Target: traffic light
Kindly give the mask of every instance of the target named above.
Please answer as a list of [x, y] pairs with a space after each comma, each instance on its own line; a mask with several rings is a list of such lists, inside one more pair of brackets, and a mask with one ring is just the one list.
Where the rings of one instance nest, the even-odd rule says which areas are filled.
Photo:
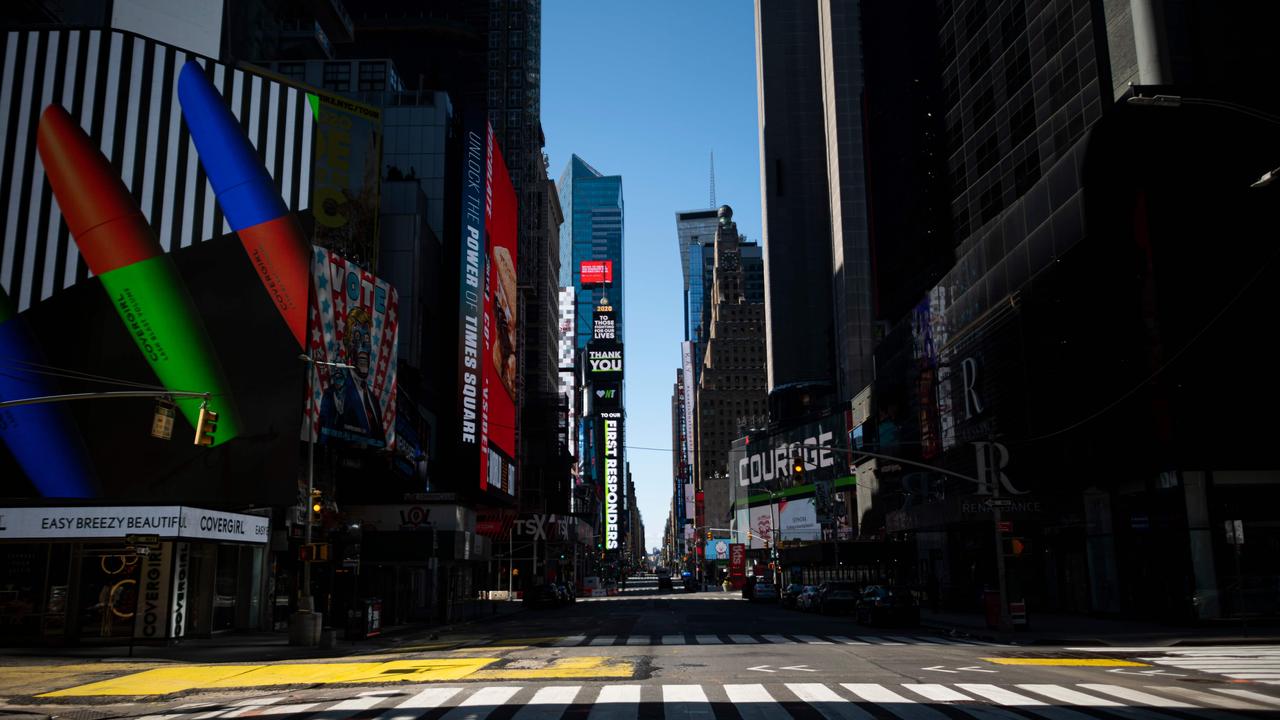
[[322, 494], [320, 490], [312, 490], [311, 509], [314, 514], [318, 514], [323, 510]]
[[801, 475], [805, 472], [804, 461], [801, 453], [798, 452], [793, 454], [792, 463], [792, 469], [794, 474]]
[[196, 428], [194, 444], [201, 446], [211, 446], [214, 441], [214, 437], [216, 430], [216, 425], [218, 418], [218, 414], [208, 409], [207, 404], [202, 404], [200, 408]]
[[299, 554], [300, 560], [307, 562], [321, 562], [328, 561], [330, 557], [330, 545], [326, 543], [303, 544], [299, 549]]
[[709, 543], [712, 539], [712, 533], [709, 529], [706, 532], [706, 539]]

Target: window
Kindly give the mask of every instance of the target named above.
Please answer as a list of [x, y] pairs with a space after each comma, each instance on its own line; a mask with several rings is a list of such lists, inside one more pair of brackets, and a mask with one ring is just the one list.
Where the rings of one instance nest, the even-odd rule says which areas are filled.
[[359, 90], [363, 91], [382, 90], [386, 90], [386, 64], [383, 62], [365, 62], [360, 64], [359, 73]]
[[500, 70], [490, 69], [488, 75], [488, 84], [490, 88], [497, 87], [501, 87], [502, 83], [502, 73]]
[[976, 163], [979, 174], [987, 172], [994, 164], [998, 158], [998, 141], [995, 133], [991, 133], [982, 142], [978, 147], [976, 153]]
[[518, 48], [523, 47], [524, 41], [524, 32], [517, 30], [509, 32], [508, 43], [511, 48]]
[[989, 188], [982, 193], [980, 204], [980, 210], [982, 221], [984, 223], [998, 215], [1001, 209], [1002, 199], [1002, 189], [999, 181], [995, 180]]
[[491, 48], [488, 52], [488, 65], [491, 67], [498, 65], [501, 60], [501, 50], [496, 48]]
[[513, 48], [509, 51], [508, 60], [508, 65], [515, 66], [523, 65], [525, 58], [525, 54], [520, 48]]
[[501, 88], [497, 88], [491, 87], [488, 92], [488, 105], [491, 107], [496, 107], [502, 105], [502, 97], [503, 93]]
[[323, 85], [324, 89], [340, 91], [346, 91], [350, 90], [351, 69], [349, 62], [328, 62], [324, 64], [323, 81]]
[[508, 105], [518, 106], [522, 104], [524, 99], [522, 90], [514, 89], [508, 92]]
[[1015, 190], [1018, 195], [1025, 194], [1040, 177], [1040, 169], [1038, 149], [1034, 145], [1029, 147], [1026, 156], [1015, 165], [1014, 172]]
[[510, 71], [508, 74], [508, 85], [512, 88], [518, 88], [523, 86], [524, 78], [524, 74], [522, 70], [516, 69]]
[[507, 123], [510, 128], [518, 128], [522, 126], [522, 111], [518, 110], [509, 110], [507, 113]]
[[489, 48], [494, 49], [500, 49], [502, 45], [502, 32], [498, 30], [490, 30], [489, 35]]
[[291, 80], [302, 82], [305, 81], [306, 75], [305, 69], [306, 69], [305, 63], [297, 62], [282, 62], [277, 65], [277, 72], [282, 76]]

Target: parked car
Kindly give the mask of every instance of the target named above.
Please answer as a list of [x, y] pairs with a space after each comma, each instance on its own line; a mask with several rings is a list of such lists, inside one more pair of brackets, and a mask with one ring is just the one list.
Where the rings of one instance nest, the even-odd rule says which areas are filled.
[[756, 582], [752, 597], [752, 601], [766, 601], [773, 602], [778, 600], [778, 592], [776, 586], [769, 582]]
[[560, 601], [560, 596], [554, 586], [549, 584], [542, 584], [531, 587], [524, 591], [523, 597], [523, 601], [530, 606], [551, 605], [557, 605]]
[[855, 607], [855, 620], [860, 623], [871, 625], [904, 625], [913, 626], [919, 624], [919, 610], [918, 603], [913, 593], [909, 589], [879, 585], [872, 585], [865, 587]]
[[793, 583], [783, 589], [780, 595], [780, 603], [783, 608], [798, 608], [797, 601], [804, 588], [803, 584]]
[[658, 579], [657, 587], [659, 591], [671, 591], [674, 589], [672, 580], [670, 576], [660, 575]]
[[815, 585], [804, 586], [800, 594], [798, 595], [796, 605], [798, 609], [811, 612], [817, 610], [820, 587]]
[[858, 600], [859, 587], [854, 583], [850, 582], [827, 582], [820, 587], [817, 605], [818, 611], [822, 614], [847, 614], [852, 613]]

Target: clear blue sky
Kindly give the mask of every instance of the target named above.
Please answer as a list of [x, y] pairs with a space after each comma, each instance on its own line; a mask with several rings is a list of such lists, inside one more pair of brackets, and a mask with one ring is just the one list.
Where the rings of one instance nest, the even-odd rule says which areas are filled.
[[717, 204], [731, 204], [741, 234], [760, 240], [760, 197], [753, 8], [747, 0], [619, 2], [551, 0], [542, 3], [541, 114], [553, 180], [558, 178], [574, 152], [602, 173], [622, 175], [625, 208], [626, 328], [626, 443], [647, 536], [646, 549], [658, 546], [672, 497], [670, 400], [683, 336], [682, 283], [674, 215], [676, 211], [706, 208], [709, 202], [709, 153], [715, 152]]

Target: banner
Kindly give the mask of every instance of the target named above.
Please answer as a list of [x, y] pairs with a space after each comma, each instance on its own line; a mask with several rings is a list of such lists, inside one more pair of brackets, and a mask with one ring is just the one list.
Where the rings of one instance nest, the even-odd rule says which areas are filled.
[[488, 476], [483, 484], [515, 496], [515, 451], [518, 311], [519, 301], [517, 279], [517, 207], [515, 193], [491, 126], [487, 126], [487, 182], [485, 220], [488, 254], [488, 279], [485, 290], [483, 375], [481, 451], [485, 456], [482, 465], [482, 477]]
[[609, 304], [606, 298], [602, 298], [600, 302], [593, 311], [593, 326], [592, 341], [619, 341], [616, 326], [616, 313], [613, 306]]
[[320, 442], [340, 440], [374, 448], [395, 448], [396, 392], [396, 373], [398, 350], [398, 303], [396, 291], [390, 284], [325, 248], [315, 247], [313, 253], [313, 292], [309, 326], [311, 342], [310, 407], [311, 426]]
[[742, 543], [732, 543], [729, 548], [729, 575], [732, 577], [740, 577], [745, 575], [746, 557], [746, 546]]
[[694, 343], [690, 341], [683, 341], [682, 346], [682, 364], [684, 403], [685, 462], [689, 466], [691, 476], [695, 467], [694, 406], [694, 388], [695, 380], [693, 351]]
[[[834, 413], [812, 422], [773, 432], [754, 435], [742, 443], [735, 442], [731, 447], [729, 462], [731, 485], [738, 487], [765, 485], [778, 489], [832, 479], [848, 474], [848, 441], [842, 414]], [[804, 472], [798, 475], [793, 470], [793, 460], [798, 457], [803, 461]]]

